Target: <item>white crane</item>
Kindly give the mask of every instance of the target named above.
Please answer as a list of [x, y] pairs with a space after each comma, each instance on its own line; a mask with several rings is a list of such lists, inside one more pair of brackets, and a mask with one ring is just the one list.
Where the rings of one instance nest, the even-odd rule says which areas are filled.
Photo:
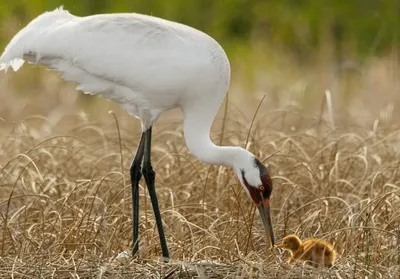
[[77, 89], [89, 94], [96, 94], [116, 102], [130, 114], [141, 120], [142, 136], [130, 169], [132, 192], [133, 230], [133, 241], [132, 256], [138, 251], [139, 181], [143, 173], [149, 192], [159, 233], [163, 257], [168, 261], [169, 255], [154, 185], [155, 175], [151, 163], [151, 148], [152, 126], [162, 112], [178, 107], [183, 111], [184, 121], [184, 137], [190, 152], [201, 161], [210, 164], [227, 166], [234, 169], [243, 187], [257, 206], [266, 231], [270, 236], [272, 247], [275, 243], [271, 220], [269, 201], [272, 190], [272, 182], [266, 167], [250, 152], [240, 147], [218, 146], [210, 140], [210, 129], [215, 116], [230, 85], [230, 66], [229, 61], [222, 47], [212, 38], [206, 34], [188, 26], [158, 18], [134, 13], [125, 14], [102, 14], [83, 17], [74, 16], [61, 7], [52, 11], [43, 13], [34, 19], [13, 37], [0, 58], [0, 70], [6, 70], [11, 66], [15, 72], [23, 65], [24, 61], [56, 70], [66, 81], [73, 81], [78, 84]]

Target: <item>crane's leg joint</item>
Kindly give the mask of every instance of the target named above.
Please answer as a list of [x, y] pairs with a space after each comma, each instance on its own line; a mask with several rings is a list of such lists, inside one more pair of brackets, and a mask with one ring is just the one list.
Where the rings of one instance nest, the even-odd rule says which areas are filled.
[[145, 165], [144, 163], [142, 170], [143, 176], [147, 179], [154, 184], [155, 178], [155, 172], [152, 167], [151, 165]]
[[133, 162], [130, 169], [130, 174], [133, 181], [138, 183], [142, 177], [142, 173], [140, 169], [140, 164], [135, 164], [135, 162]]

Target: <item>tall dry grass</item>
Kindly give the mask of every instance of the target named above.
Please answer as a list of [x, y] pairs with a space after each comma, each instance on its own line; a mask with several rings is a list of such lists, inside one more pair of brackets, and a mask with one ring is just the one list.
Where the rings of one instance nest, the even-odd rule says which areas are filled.
[[[339, 253], [338, 261], [332, 269], [315, 270], [285, 263], [287, 254], [268, 251], [265, 233], [255, 207], [242, 189], [232, 169], [202, 164], [189, 153], [184, 142], [180, 115], [172, 113], [162, 117], [154, 127], [153, 152], [153, 166], [156, 172], [156, 187], [172, 260], [169, 264], [162, 264], [157, 229], [145, 185], [142, 180], [140, 194], [140, 259], [116, 260], [117, 255], [132, 246], [132, 229], [129, 169], [140, 136], [139, 123], [111, 103], [96, 101], [90, 104], [52, 73], [24, 68], [21, 72], [1, 77], [0, 132], [0, 278], [301, 278], [398, 278], [400, 271], [400, 133], [397, 95], [383, 92], [397, 92], [395, 86], [373, 95], [370, 83], [367, 93], [347, 101], [334, 90], [304, 99], [304, 86], [287, 88], [299, 75], [294, 75], [292, 80], [284, 80], [279, 84], [267, 83], [267, 96], [256, 113], [257, 103], [245, 105], [230, 95], [227, 107], [223, 106], [213, 126], [212, 135], [214, 142], [226, 145], [240, 145], [249, 149], [267, 164], [273, 178], [272, 211], [277, 241], [291, 232], [305, 238], [313, 236], [332, 241]], [[372, 106], [362, 105], [361, 100], [373, 103], [372, 96], [380, 105]], [[116, 110], [116, 114], [107, 114], [108, 109]], [[86, 113], [81, 111], [80, 106], [86, 107]], [[16, 80], [24, 80], [13, 86]]]
[[[286, 266], [282, 254], [269, 254], [263, 228], [251, 202], [243, 191], [232, 171], [221, 167], [211, 167], [200, 163], [189, 154], [185, 146], [180, 124], [159, 123], [155, 126], [153, 156], [158, 195], [168, 241], [173, 260], [171, 264], [164, 265], [156, 260], [160, 254], [158, 237], [150, 204], [147, 200], [145, 185], [141, 184], [140, 241], [140, 258], [149, 260], [123, 263], [113, 260], [119, 252], [129, 249], [132, 243], [131, 226], [129, 166], [140, 132], [129, 130], [131, 120], [120, 121], [120, 139], [114, 118], [102, 123], [92, 123], [77, 115], [74, 120], [63, 119], [75, 125], [58, 123], [63, 129], [62, 133], [41, 137], [41, 131], [29, 125], [29, 120], [16, 123], [11, 132], [1, 136], [1, 199], [0, 204], [2, 216], [0, 251], [2, 273], [5, 278], [54, 277], [58, 278], [96, 276], [103, 273], [103, 278], [115, 278], [130, 274], [155, 278], [172, 270], [171, 278], [213, 272], [217, 277], [280, 276], [290, 278], [295, 275], [313, 273], [307, 268]], [[257, 115], [247, 147], [263, 159], [276, 153], [266, 161], [273, 177], [274, 189], [272, 200], [273, 217], [277, 239], [293, 232], [303, 237], [317, 236], [333, 242], [339, 251], [339, 259], [336, 267], [329, 271], [317, 271], [333, 278], [339, 274], [346, 278], [398, 276], [400, 260], [399, 248], [400, 242], [400, 178], [399, 165], [400, 129], [394, 126], [382, 127], [378, 124], [368, 129], [348, 125], [332, 128], [318, 118], [293, 107]], [[216, 142], [223, 136], [223, 144], [245, 145], [250, 121], [232, 111], [225, 120], [224, 133], [219, 133], [223, 119], [216, 122], [213, 137]], [[214, 263], [196, 263], [201, 260], [206, 260]]]

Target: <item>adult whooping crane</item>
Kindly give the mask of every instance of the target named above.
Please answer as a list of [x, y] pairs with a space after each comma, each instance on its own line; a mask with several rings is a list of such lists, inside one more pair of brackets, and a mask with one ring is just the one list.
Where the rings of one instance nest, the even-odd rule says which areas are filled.
[[230, 66], [229, 61], [222, 47], [212, 38], [206, 34], [188, 26], [158, 18], [134, 13], [126, 14], [103, 14], [84, 17], [74, 16], [61, 7], [52, 11], [43, 13], [34, 19], [13, 37], [0, 58], [0, 70], [12, 67], [15, 72], [23, 65], [24, 61], [56, 70], [66, 81], [73, 81], [78, 84], [77, 89], [89, 94], [96, 94], [116, 102], [129, 113], [141, 121], [142, 135], [130, 169], [132, 192], [133, 230], [133, 256], [139, 249], [138, 240], [139, 181], [143, 173], [148, 189], [156, 220], [164, 259], [169, 260], [169, 255], [154, 185], [155, 175], [151, 163], [151, 148], [152, 126], [162, 112], [178, 107], [183, 111], [184, 121], [184, 137], [189, 150], [196, 157], [205, 163], [229, 167], [234, 169], [243, 187], [257, 206], [266, 231], [270, 236], [272, 247], [275, 243], [269, 203], [273, 185], [270, 176], [265, 166], [250, 152], [240, 147], [218, 146], [210, 140], [210, 129], [214, 118], [230, 85]]

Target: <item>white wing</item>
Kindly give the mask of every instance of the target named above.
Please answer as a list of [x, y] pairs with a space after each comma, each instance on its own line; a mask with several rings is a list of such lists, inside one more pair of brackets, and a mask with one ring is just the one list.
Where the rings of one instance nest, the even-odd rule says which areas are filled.
[[[223, 67], [227, 68], [225, 54], [217, 43], [207, 35], [187, 26], [153, 17], [136, 14], [107, 14], [84, 17], [77, 17], [60, 8], [40, 15], [19, 32], [9, 43], [0, 59], [0, 69], [6, 69], [11, 66], [15, 70], [22, 66], [24, 60], [33, 63], [46, 66], [59, 72], [64, 79], [74, 81], [79, 84], [77, 88], [87, 92], [100, 93], [105, 97], [123, 104], [130, 102], [145, 107], [150, 104], [154, 107], [158, 104], [165, 107], [172, 106], [178, 102], [180, 95], [191, 87], [204, 86], [204, 80], [221, 83], [221, 65], [215, 58], [219, 56], [225, 59]], [[229, 81], [229, 63], [228, 70], [223, 69]], [[116, 95], [117, 88], [121, 91]]]

